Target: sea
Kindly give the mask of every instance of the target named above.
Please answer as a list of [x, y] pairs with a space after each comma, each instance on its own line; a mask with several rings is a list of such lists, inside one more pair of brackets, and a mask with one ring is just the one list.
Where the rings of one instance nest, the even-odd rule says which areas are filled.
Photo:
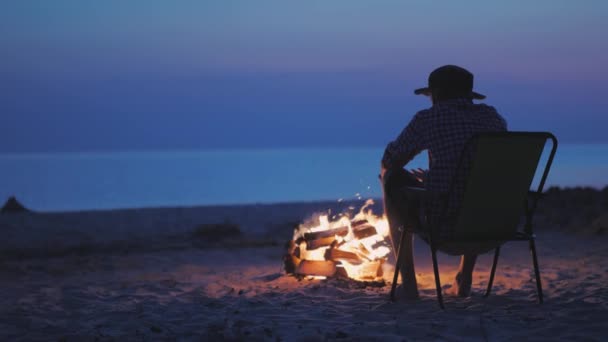
[[[377, 198], [382, 195], [378, 175], [383, 148], [303, 148], [299, 149], [262, 149], [136, 152], [52, 153], [0, 154], [0, 201], [13, 195], [27, 207], [39, 211], [69, 211], [132, 208], [291, 202], [326, 200], [337, 201], [359, 198]], [[600, 189], [608, 184], [608, 144], [561, 144], [558, 149], [546, 186], [564, 187], [587, 186]], [[414, 159], [408, 167], [424, 169], [429, 161], [424, 153]], [[548, 154], [548, 146], [543, 157], [544, 162]], [[540, 170], [534, 181], [538, 184]]]

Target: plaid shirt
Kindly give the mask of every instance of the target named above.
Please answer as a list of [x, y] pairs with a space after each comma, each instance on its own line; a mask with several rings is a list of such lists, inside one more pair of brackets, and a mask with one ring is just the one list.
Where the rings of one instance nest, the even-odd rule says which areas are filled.
[[[506, 121], [498, 114], [494, 107], [483, 104], [474, 104], [471, 100], [462, 98], [439, 102], [428, 109], [419, 111], [399, 135], [396, 140], [388, 144], [382, 159], [383, 166], [388, 169], [395, 168], [402, 168], [418, 154], [424, 150], [428, 150], [429, 168], [425, 182], [425, 187], [432, 192], [447, 192], [457, 167], [461, 153], [467, 140], [477, 133], [495, 131], [506, 131], [507, 127]], [[459, 172], [456, 180], [453, 197], [449, 199], [446, 219], [453, 220], [464, 193], [465, 181], [469, 163], [465, 161], [465, 172]], [[440, 215], [441, 205], [433, 202], [432, 208], [428, 208], [431, 222], [435, 222]]]

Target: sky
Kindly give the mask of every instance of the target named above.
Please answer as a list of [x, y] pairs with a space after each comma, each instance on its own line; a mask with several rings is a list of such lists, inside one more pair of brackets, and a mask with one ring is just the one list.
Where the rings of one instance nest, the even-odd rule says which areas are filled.
[[444, 64], [458, 64], [475, 73], [475, 90], [489, 96], [483, 102], [494, 106], [507, 120], [511, 130], [539, 130], [555, 132], [561, 142], [608, 143], [608, 114], [605, 101], [608, 90], [608, 1], [360, 1], [356, 0], [260, 1], [176, 1], [2, 0], [0, 8], [0, 153], [265, 148], [382, 146], [394, 138], [417, 111], [431, 106], [428, 98], [413, 95], [413, 89], [426, 85], [429, 71]]

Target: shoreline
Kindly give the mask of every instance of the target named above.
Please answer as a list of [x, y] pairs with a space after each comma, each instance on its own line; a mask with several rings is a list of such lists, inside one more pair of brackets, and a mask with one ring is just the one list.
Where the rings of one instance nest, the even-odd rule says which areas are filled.
[[[30, 212], [0, 214], [0, 233], [4, 234], [0, 242], [0, 258], [11, 258], [61, 256], [72, 253], [82, 254], [118, 251], [138, 251], [167, 249], [221, 245], [244, 246], [264, 244], [282, 244], [290, 239], [295, 227], [316, 213], [331, 211], [336, 214], [352, 206], [356, 212], [364, 204], [364, 200], [339, 202], [331, 201], [244, 205], [147, 208], [61, 212]], [[222, 229], [227, 226], [237, 227], [237, 234], [223, 234]], [[216, 228], [213, 234], [202, 233], [200, 229], [210, 225]], [[375, 214], [380, 215], [382, 208], [379, 202], [372, 207]]]
[[[13, 257], [65, 255], [71, 253], [93, 253], [130, 250], [154, 250], [192, 246], [210, 246], [229, 243], [233, 245], [281, 244], [289, 240], [294, 228], [315, 214], [322, 212], [336, 214], [345, 211], [357, 212], [366, 200], [346, 200], [341, 202], [333, 201], [319, 201], [264, 204], [212, 205], [204, 206], [141, 208], [55, 212], [0, 213], [0, 233], [4, 234], [0, 242], [0, 251], [4, 258]], [[534, 223], [536, 231], [556, 231], [589, 235], [603, 235], [608, 233], [608, 186], [599, 191], [591, 188], [568, 188], [562, 189], [553, 187], [548, 189], [540, 201]], [[237, 236], [222, 235], [222, 226], [234, 226], [238, 231]], [[381, 199], [374, 199], [375, 204], [371, 208], [374, 214], [381, 215], [383, 211]], [[200, 234], [200, 228], [206, 225], [216, 225], [215, 234]]]
[[[130, 211], [155, 210], [167, 210], [182, 209], [186, 210], [199, 209], [211, 209], [216, 208], [220, 209], [231, 208], [275, 206], [294, 205], [303, 205], [324, 204], [331, 208], [338, 206], [345, 203], [349, 204], [363, 202], [367, 199], [371, 199], [378, 204], [383, 200], [381, 196], [371, 197], [362, 197], [362, 199], [353, 198], [329, 199], [295, 200], [261, 202], [257, 201], [247, 202], [223, 203], [197, 204], [173, 205], [175, 204], [159, 205], [148, 205], [105, 208], [63, 209], [41, 210], [30, 208], [30, 212], [41, 214], [67, 214], [90, 213]], [[588, 185], [579, 185], [575, 186], [551, 186], [545, 189], [544, 193], [557, 191], [558, 192], [577, 192], [581, 191], [600, 192], [608, 192], [608, 185], [600, 185], [596, 186]]]

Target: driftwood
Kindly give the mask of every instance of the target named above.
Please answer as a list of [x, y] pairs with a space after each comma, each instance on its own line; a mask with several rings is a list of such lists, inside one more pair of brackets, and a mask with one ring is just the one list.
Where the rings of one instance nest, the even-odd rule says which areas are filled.
[[336, 263], [333, 261], [326, 261], [306, 260], [302, 260], [296, 268], [295, 274], [304, 275], [320, 276], [324, 276], [328, 277], [333, 276], [336, 272]]

